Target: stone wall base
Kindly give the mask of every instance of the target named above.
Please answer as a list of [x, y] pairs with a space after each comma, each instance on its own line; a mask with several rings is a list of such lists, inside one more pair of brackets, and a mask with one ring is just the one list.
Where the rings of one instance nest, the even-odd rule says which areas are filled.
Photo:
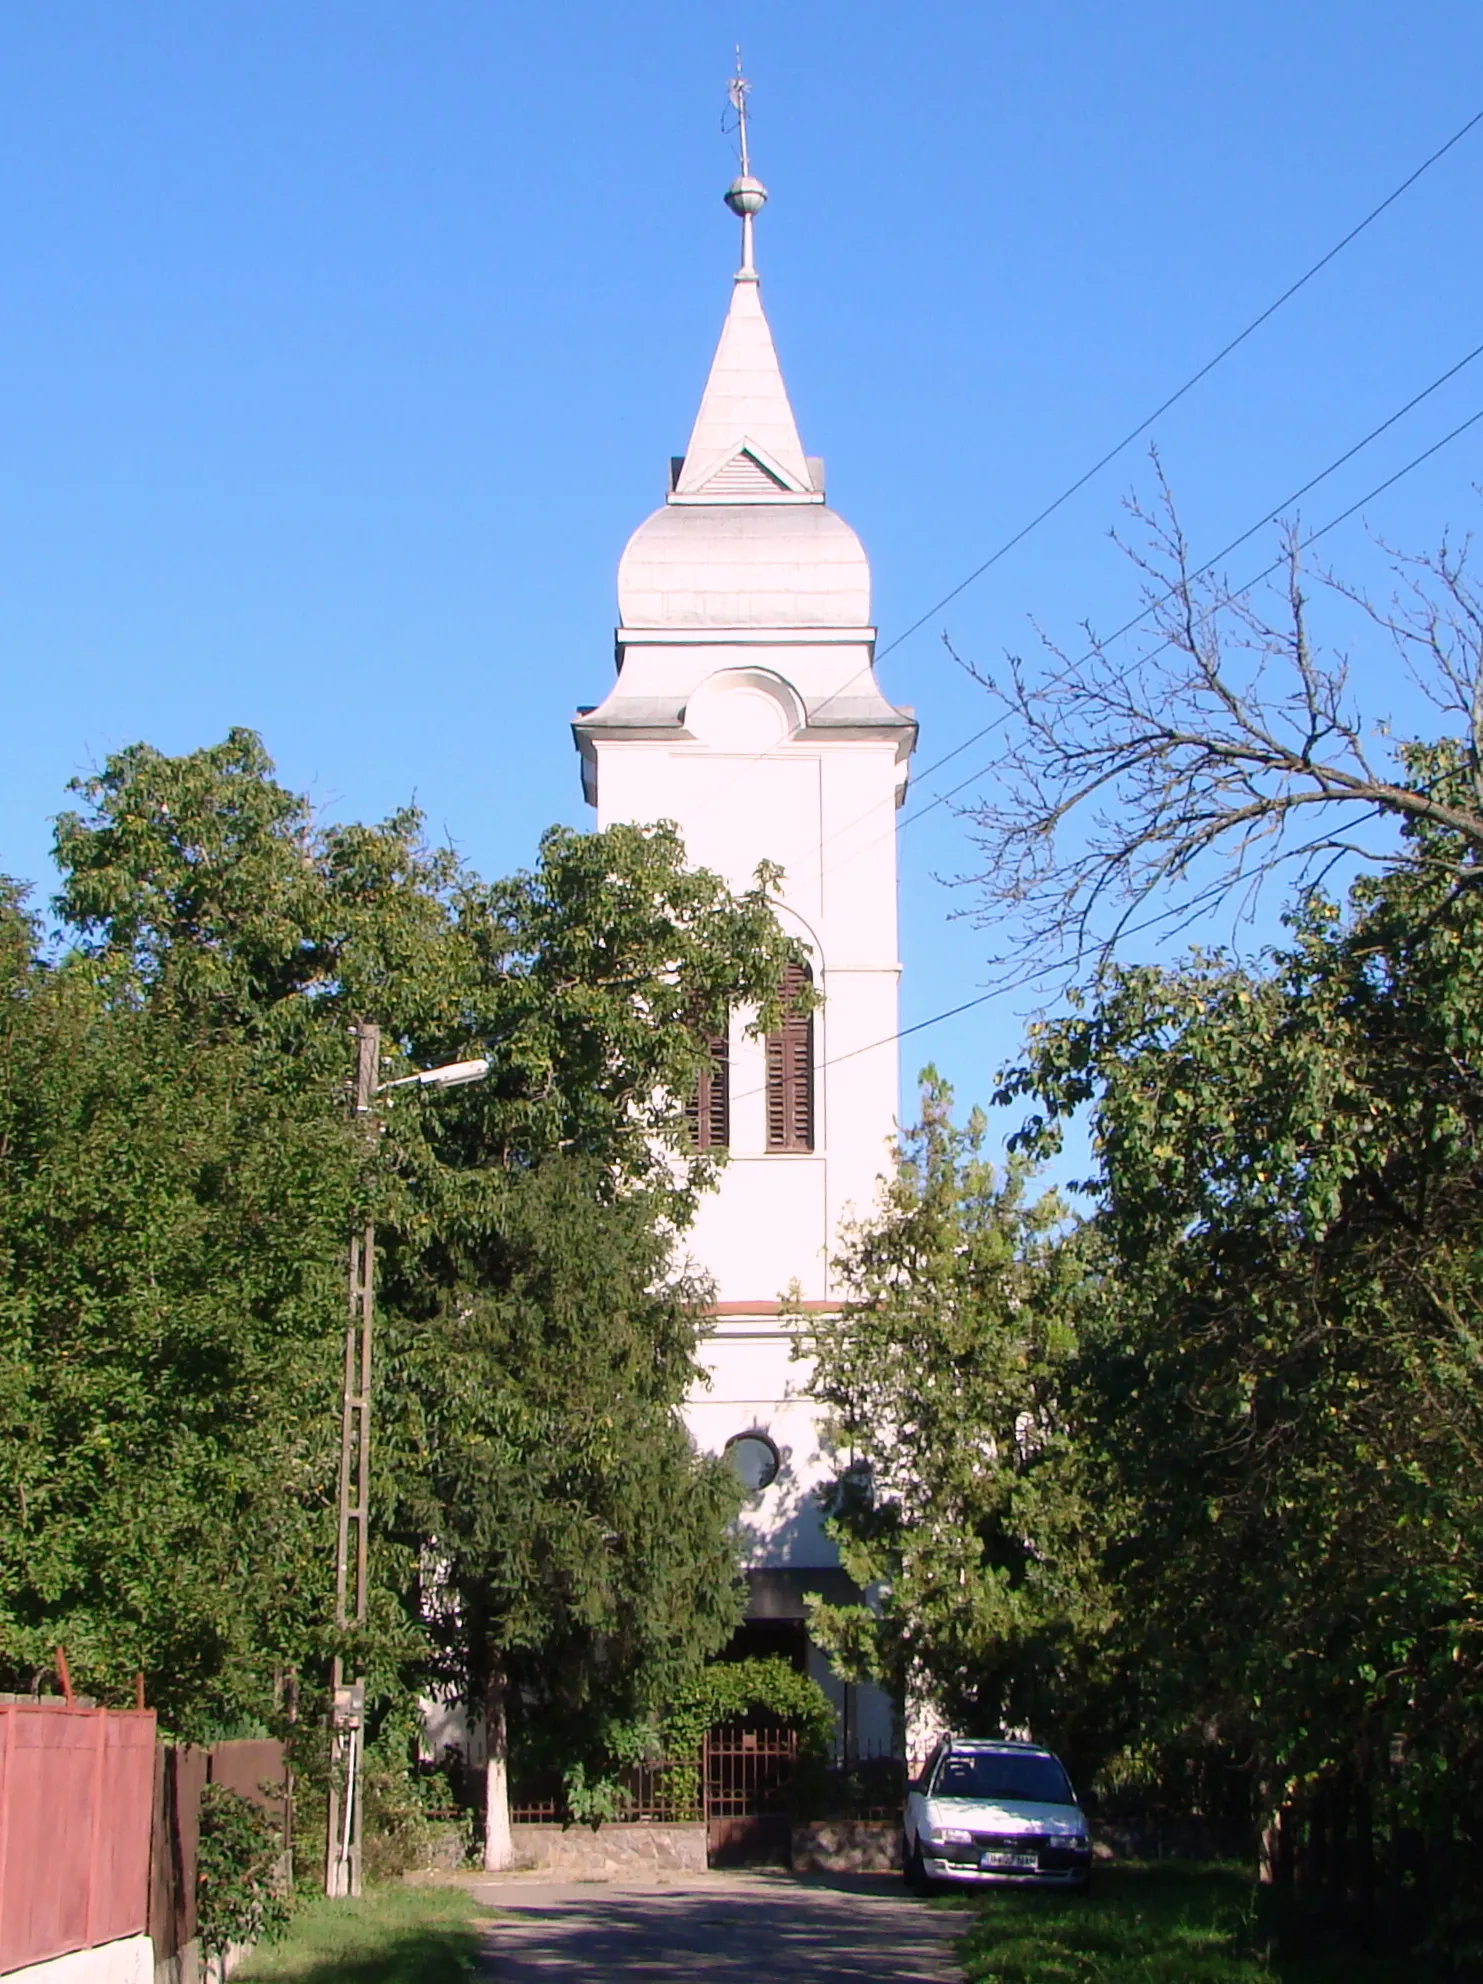
[[418, 1871], [459, 1871], [471, 1864], [471, 1832], [468, 1823], [438, 1825], [429, 1828], [421, 1843], [414, 1865]]
[[675, 1872], [704, 1873], [707, 1867], [707, 1829], [703, 1822], [685, 1824], [605, 1823], [598, 1827], [516, 1824], [511, 1828], [517, 1866], [594, 1878]]
[[791, 1840], [792, 1864], [794, 1872], [857, 1873], [879, 1873], [901, 1868], [901, 1825], [897, 1821], [828, 1820], [794, 1825]]
[[1199, 1819], [1161, 1821], [1096, 1821], [1092, 1827], [1094, 1854], [1098, 1860], [1156, 1860], [1174, 1858], [1198, 1860], [1243, 1859], [1251, 1857], [1251, 1840], [1245, 1828], [1213, 1826]]

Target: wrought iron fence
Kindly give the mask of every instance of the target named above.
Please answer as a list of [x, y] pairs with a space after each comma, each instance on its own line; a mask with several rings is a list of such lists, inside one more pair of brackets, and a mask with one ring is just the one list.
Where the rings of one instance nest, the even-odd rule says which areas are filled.
[[[824, 1759], [800, 1759], [798, 1730], [784, 1723], [750, 1717], [744, 1722], [717, 1726], [708, 1733], [699, 1761], [656, 1760], [629, 1767], [619, 1778], [617, 1822], [661, 1824], [730, 1819], [800, 1811], [803, 1816], [875, 1820], [900, 1818], [908, 1768], [888, 1745], [850, 1747]], [[511, 1820], [519, 1824], [552, 1825], [570, 1823], [559, 1778], [549, 1775], [516, 1782], [511, 1793]]]
[[509, 1805], [511, 1822], [518, 1824], [556, 1824], [564, 1822], [563, 1803], [558, 1784], [524, 1781], [511, 1786]]
[[893, 1745], [885, 1744], [853, 1746], [848, 1753], [838, 1746], [827, 1767], [822, 1788], [816, 1797], [820, 1817], [881, 1821], [899, 1819], [903, 1810], [908, 1772], [906, 1762], [894, 1752]]
[[798, 1758], [799, 1736], [795, 1726], [751, 1719], [743, 1723], [720, 1725], [708, 1732], [703, 1757], [706, 1818], [727, 1818], [788, 1811]]
[[[696, 1763], [659, 1760], [634, 1765], [620, 1773], [618, 1809], [613, 1817], [620, 1822], [678, 1823], [701, 1818], [701, 1772]], [[569, 1821], [559, 1783], [551, 1778], [516, 1785], [511, 1794], [510, 1816], [513, 1823], [557, 1825]]]

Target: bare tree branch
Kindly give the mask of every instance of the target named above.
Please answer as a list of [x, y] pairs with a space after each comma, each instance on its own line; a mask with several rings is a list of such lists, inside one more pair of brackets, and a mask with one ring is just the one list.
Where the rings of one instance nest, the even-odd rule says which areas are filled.
[[[1468, 541], [1419, 559], [1392, 553], [1400, 591], [1383, 606], [1326, 572], [1315, 573], [1317, 586], [1356, 605], [1395, 647], [1414, 680], [1447, 723], [1439, 741], [1392, 742], [1386, 724], [1365, 719], [1351, 690], [1348, 660], [1314, 645], [1297, 529], [1284, 531], [1280, 603], [1271, 608], [1212, 573], [1195, 571], [1160, 469], [1157, 506], [1128, 505], [1143, 542], [1123, 546], [1142, 573], [1152, 639], [1130, 660], [1112, 653], [1087, 629], [1088, 650], [1076, 658], [1044, 639], [1051, 667], [1036, 669], [1013, 655], [1002, 678], [968, 668], [1000, 707], [1004, 742], [984, 795], [963, 809], [982, 859], [972, 877], [978, 921], [1012, 926], [1014, 939], [998, 963], [1110, 958], [1136, 927], [1182, 928], [1214, 902], [1239, 903], [1279, 866], [1312, 885], [1344, 856], [1382, 864], [1399, 851], [1356, 843], [1353, 829], [1378, 819], [1399, 826], [1408, 857], [1438, 864], [1467, 887], [1483, 876], [1483, 601], [1467, 572]], [[1315, 836], [1296, 831], [1317, 810]]]

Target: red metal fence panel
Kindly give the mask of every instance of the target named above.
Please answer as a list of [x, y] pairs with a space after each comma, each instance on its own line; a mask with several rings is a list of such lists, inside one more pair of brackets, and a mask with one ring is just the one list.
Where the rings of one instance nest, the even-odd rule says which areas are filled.
[[118, 1711], [77, 1707], [46, 1700], [0, 1703], [0, 1973], [143, 1930], [146, 1923], [156, 1720], [153, 1711]]
[[88, 1942], [98, 1943], [143, 1931], [147, 1912], [155, 1737], [155, 1714], [153, 1712], [105, 1712], [101, 1794], [95, 1826], [94, 1877]]

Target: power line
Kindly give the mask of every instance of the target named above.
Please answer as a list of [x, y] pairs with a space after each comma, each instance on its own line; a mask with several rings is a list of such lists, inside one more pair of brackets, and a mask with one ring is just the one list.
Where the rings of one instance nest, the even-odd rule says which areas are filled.
[[[843, 1053], [821, 1064], [821, 1068], [834, 1066], [847, 1060], [897, 1042], [974, 1009], [1003, 994], [1011, 986], [997, 985], [956, 1006], [900, 1029], [895, 1033], [882, 1039]], [[1162, 915], [1153, 915], [1130, 927], [1126, 934], [1133, 935], [1157, 925], [1162, 919]], [[1045, 970], [1029, 973], [1018, 982], [1023, 985], [1045, 975]], [[1483, 408], [1465, 425], [1470, 426], [1483, 417]], [[748, 1095], [763, 1093], [761, 1089], [744, 1092]], [[1252, 584], [1259, 583], [1263, 573]], [[1213, 892], [1206, 891], [1207, 897]], [[1342, 519], [1334, 519], [1335, 524]]]
[[[1192, 573], [1192, 582], [1207, 575], [1246, 542], [1311, 492], [1483, 354], [1481, 342], [1268, 512]], [[1070, 665], [1074, 671], [1145, 621], [1175, 594], [1172, 587]], [[986, 773], [987, 765], [894, 822], [892, 832], [900, 831], [929, 814]], [[918, 777], [919, 784], [970, 747], [1001, 728], [1008, 719], [1007, 713], [991, 720], [929, 765]], [[868, 812], [836, 829], [820, 843], [820, 850], [868, 817]], [[1275, 563], [1241, 590], [1249, 590], [1276, 569]], [[854, 849], [853, 859], [879, 842], [870, 842], [865, 849]], [[828, 865], [820, 863], [819, 878], [828, 872]], [[1161, 652], [1165, 642], [1152, 652]]]
[[[1350, 518], [1368, 503], [1391, 487], [1397, 481], [1420, 465], [1458, 436], [1483, 418], [1483, 409], [1456, 427], [1390, 477], [1385, 480], [1323, 526], [1302, 540], [1302, 548], [1306, 548]], [[930, 804], [897, 824], [902, 828], [953, 796], [967, 785], [986, 774], [992, 767], [986, 764], [954, 787], [936, 797]], [[1263, 525], [1257, 525], [1237, 539], [1223, 551], [1191, 575], [1194, 580], [1205, 576], [1212, 568]], [[1173, 595], [1171, 591], [1134, 619], [1128, 622], [1100, 645], [1104, 647], [1124, 635]], [[1273, 561], [1251, 580], [1237, 590], [1241, 592], [1248, 592], [1279, 569], [1284, 561], [1280, 558]], [[976, 742], [991, 731], [1001, 727], [1008, 719], [1008, 712], [976, 733], [967, 742]], [[1150, 650], [1147, 659], [1165, 650], [1172, 643], [1166, 639]], [[1092, 650], [1081, 657], [1075, 666], [1080, 666], [1093, 657], [1096, 650]], [[1311, 488], [1324, 477], [1320, 476], [1304, 488]], [[1274, 512], [1262, 522], [1271, 522], [1279, 512]], [[1340, 458], [1341, 462], [1348, 459], [1348, 455]]]
[[[1251, 336], [1376, 221], [1483, 120], [1480, 109], [1263, 310], [1088, 469], [906, 629], [873, 654], [866, 664], [811, 710], [810, 721], [862, 681], [873, 677], [875, 665], [895, 650], [1048, 519]], [[706, 798], [707, 811], [727, 797], [745, 774], [745, 764]], [[771, 745], [749, 757], [747, 764], [759, 763], [782, 748]]]
[[898, 647], [1048, 519], [1147, 430], [1301, 290], [1483, 120], [1481, 109], [1258, 315], [1066, 489], [876, 655], [877, 662]]
[[[1302, 540], [1304, 549], [1331, 532], [1483, 419], [1482, 407], [1357, 500]], [[958, 1016], [1002, 995], [1007, 987], [1000, 985], [879, 1039], [821, 1061], [819, 1071], [882, 1048]], [[1282, 561], [1279, 557], [1235, 591], [1248, 592], [1280, 568]], [[731, 1097], [735, 1102], [764, 1092], [759, 1086]], [[1166, 641], [1150, 652], [1155, 654], [1173, 643]]]

